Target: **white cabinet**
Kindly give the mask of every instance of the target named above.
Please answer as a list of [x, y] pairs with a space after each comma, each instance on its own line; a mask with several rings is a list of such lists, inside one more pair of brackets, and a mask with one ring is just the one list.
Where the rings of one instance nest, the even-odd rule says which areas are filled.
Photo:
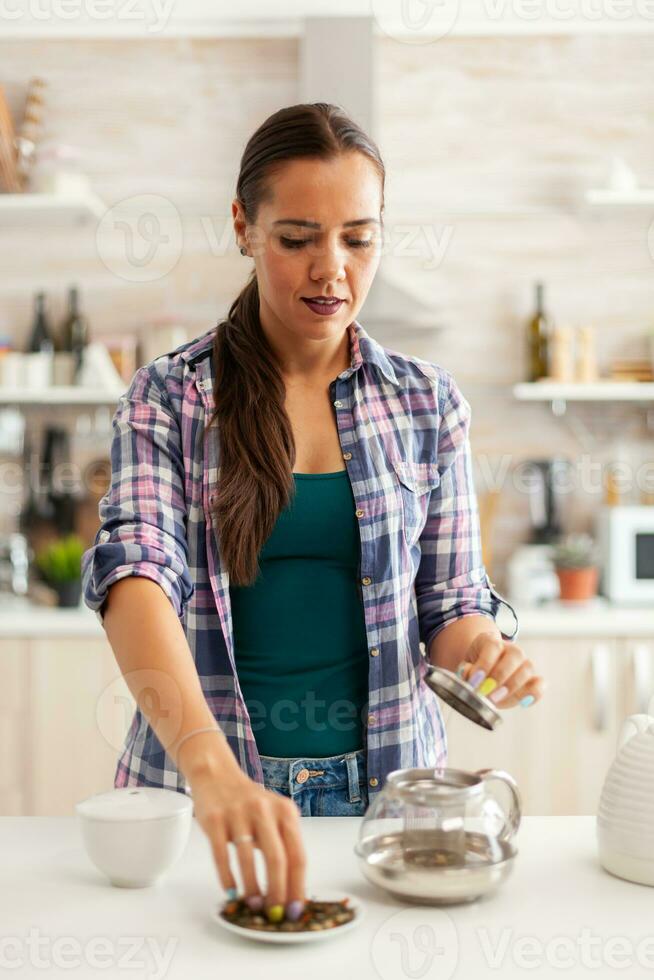
[[651, 679], [654, 675], [654, 641], [609, 637], [602, 640], [558, 637], [530, 637], [520, 644], [548, 685], [542, 700], [526, 709], [518, 707], [502, 712], [504, 723], [494, 732], [481, 729], [445, 705], [444, 712], [449, 744], [448, 764], [455, 768], [474, 769], [494, 767], [506, 770], [517, 780], [522, 794], [525, 814], [534, 815], [595, 814], [607, 769], [615, 756], [617, 738], [623, 719], [629, 714], [645, 709], [652, 693]]
[[[529, 636], [519, 643], [549, 684], [542, 700], [528, 709], [517, 708], [502, 712], [503, 723], [494, 733], [480, 728], [441, 702], [449, 740], [449, 766], [471, 770], [494, 767], [507, 770], [518, 781], [526, 815], [595, 814], [604, 777], [614, 756], [619, 729], [626, 715], [645, 710], [654, 691], [654, 639], [618, 637], [594, 638]], [[112, 787], [116, 764], [135, 706], [106, 636], [0, 637], [0, 815], [71, 815], [77, 800]]]
[[90, 794], [112, 788], [118, 755], [134, 709], [134, 703], [106, 637], [2, 638], [0, 648], [0, 814], [71, 815], [75, 802]]
[[6, 815], [21, 815], [29, 810], [29, 789], [24, 778], [25, 761], [29, 754], [29, 727], [27, 718], [28, 676], [27, 642], [21, 638], [5, 639], [1, 644], [0, 669], [0, 813]]
[[624, 638], [619, 641], [620, 652], [622, 667], [621, 684], [618, 691], [620, 720], [633, 712], [646, 713], [654, 690], [654, 641], [638, 638]]

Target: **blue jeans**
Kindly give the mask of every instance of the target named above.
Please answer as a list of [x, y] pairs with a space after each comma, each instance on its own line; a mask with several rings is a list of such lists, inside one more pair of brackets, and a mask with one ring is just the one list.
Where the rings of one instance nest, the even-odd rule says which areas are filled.
[[289, 797], [296, 803], [302, 816], [362, 816], [368, 807], [368, 796], [365, 748], [360, 750], [328, 757], [311, 757], [287, 758], [260, 756], [263, 770], [265, 786], [275, 792]]

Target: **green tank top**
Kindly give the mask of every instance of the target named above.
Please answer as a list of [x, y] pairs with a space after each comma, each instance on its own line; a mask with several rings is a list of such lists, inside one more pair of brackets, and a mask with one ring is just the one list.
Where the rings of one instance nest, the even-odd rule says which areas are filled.
[[252, 586], [230, 586], [237, 672], [260, 754], [285, 758], [331, 756], [363, 748], [363, 725], [368, 699], [368, 655], [364, 613], [357, 580], [360, 551], [358, 520], [346, 470], [329, 473], [312, 474], [294, 473], [296, 496], [281, 514], [259, 557], [261, 574]]

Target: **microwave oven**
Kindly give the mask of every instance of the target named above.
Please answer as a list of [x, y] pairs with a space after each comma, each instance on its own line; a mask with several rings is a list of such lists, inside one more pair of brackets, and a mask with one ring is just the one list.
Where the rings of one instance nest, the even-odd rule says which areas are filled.
[[601, 592], [613, 602], [640, 604], [654, 602], [654, 506], [641, 505], [623, 506], [602, 506], [597, 519], [597, 537], [602, 569], [602, 578]]

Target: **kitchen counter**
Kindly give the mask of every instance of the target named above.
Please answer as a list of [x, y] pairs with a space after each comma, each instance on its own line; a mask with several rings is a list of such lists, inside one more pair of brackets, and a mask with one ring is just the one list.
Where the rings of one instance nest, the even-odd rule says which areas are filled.
[[530, 636], [575, 636], [587, 638], [632, 637], [654, 638], [654, 606], [626, 606], [613, 604], [600, 596], [586, 603], [567, 603], [553, 601], [530, 607], [516, 605], [519, 622], [519, 640]]
[[84, 606], [72, 608], [63, 608], [40, 606], [21, 600], [3, 599], [0, 603], [0, 637], [39, 637], [100, 636], [104, 635], [104, 630], [95, 612]]
[[489, 976], [505, 978], [587, 976], [615, 979], [619, 967], [623, 977], [641, 977], [654, 968], [654, 889], [614, 877], [601, 868], [596, 857], [595, 817], [524, 817], [517, 838], [518, 854], [513, 872], [498, 892], [472, 904], [440, 908], [399, 903], [370, 885], [360, 872], [352, 852], [362, 818], [303, 818], [301, 824], [308, 859], [307, 893], [319, 897], [322, 889], [335, 889], [358, 899], [364, 906], [364, 920], [348, 934], [305, 946], [277, 946], [244, 940], [225, 931], [212, 921], [213, 910], [223, 897], [206, 837], [195, 820], [185, 854], [160, 883], [148, 889], [120, 889], [112, 887], [86, 858], [76, 817], [0, 817], [0, 861], [2, 867], [0, 965], [23, 963], [13, 973], [14, 977], [42, 975], [47, 963], [47, 977], [81, 976], [170, 978], [263, 977], [305, 980], [309, 969], [311, 979], [401, 980], [419, 976], [443, 980]]
[[[637, 637], [654, 639], [654, 607], [634, 607], [616, 606], [599, 598], [587, 604], [578, 605], [553, 602], [531, 607], [516, 606], [520, 627], [518, 642], [527, 637], [574, 636], [590, 638], [625, 637]], [[0, 636], [32, 637], [79, 636], [103, 637], [104, 631], [96, 614], [84, 605], [71, 609], [59, 609], [10, 600], [0, 602]], [[513, 617], [508, 614], [509, 627], [513, 625]]]

